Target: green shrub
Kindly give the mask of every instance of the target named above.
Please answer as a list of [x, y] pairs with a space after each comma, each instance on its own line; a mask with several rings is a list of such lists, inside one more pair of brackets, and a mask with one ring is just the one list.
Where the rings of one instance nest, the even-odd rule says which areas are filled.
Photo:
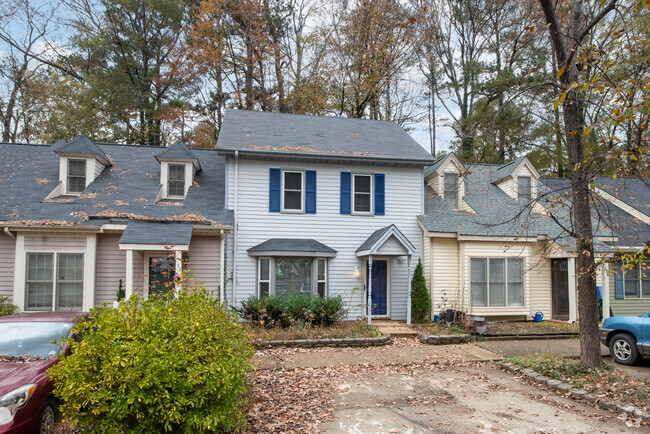
[[322, 297], [309, 294], [298, 294], [300, 295], [277, 296], [258, 298], [253, 296], [241, 302], [241, 307], [236, 309], [242, 318], [264, 326], [270, 328], [278, 326], [285, 328], [295, 324], [311, 326], [330, 326], [341, 320], [345, 315], [343, 299], [339, 295], [332, 297]]
[[431, 299], [426, 286], [426, 281], [423, 272], [423, 268], [421, 260], [420, 258], [415, 269], [411, 284], [411, 307], [412, 321], [418, 323], [428, 320], [431, 310]]
[[85, 337], [81, 342], [70, 342], [72, 354], [48, 371], [55, 386], [55, 395], [62, 400], [61, 411], [65, 419], [86, 432], [231, 432], [244, 431], [246, 421], [244, 413], [249, 388], [246, 375], [252, 368], [253, 351], [245, 330], [237, 325], [235, 316], [229, 313], [202, 288], [192, 291], [179, 291], [176, 299], [172, 294], [143, 301], [134, 296], [122, 303], [118, 309], [110, 309], [105, 306], [92, 309], [89, 321], [76, 325], [74, 330]]
[[17, 306], [11, 303], [10, 302], [9, 298], [4, 296], [0, 296], [0, 316], [11, 315], [14, 313], [17, 308]]

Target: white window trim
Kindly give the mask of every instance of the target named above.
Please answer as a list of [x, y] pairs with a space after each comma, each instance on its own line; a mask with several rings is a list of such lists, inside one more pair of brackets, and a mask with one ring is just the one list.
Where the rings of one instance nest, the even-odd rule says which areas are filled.
[[[305, 199], [306, 187], [305, 172], [304, 170], [290, 169], [281, 169], [281, 188], [280, 192], [281, 196], [281, 213], [305, 213]], [[285, 173], [301, 173], [301, 193], [300, 195], [301, 205], [300, 209], [285, 209], [284, 196], [285, 198]], [[295, 191], [294, 189], [289, 191]]]
[[[86, 292], [87, 278], [87, 273], [86, 252], [77, 250], [65, 251], [41, 250], [36, 250], [32, 251], [25, 251], [24, 254], [23, 298], [22, 302], [24, 307], [22, 310], [29, 312], [68, 312], [69, 310], [65, 309], [61, 310], [57, 310], [57, 302], [58, 270], [59, 255], [63, 254], [74, 255], [81, 255], [83, 264], [82, 275], [82, 305], [80, 309], [72, 312], [88, 310], [86, 300], [87, 296]], [[28, 268], [29, 264], [28, 255], [53, 255], [52, 266], [52, 308], [48, 310], [29, 309], [27, 300], [28, 294], [27, 286], [28, 282]]]
[[[650, 296], [643, 296], [643, 289], [642, 285], [644, 278], [643, 280], [642, 272], [640, 268], [640, 264], [634, 264], [639, 268], [638, 271], [639, 273], [637, 278], [638, 284], [639, 296], [628, 296], [625, 290], [626, 280], [625, 276], [627, 272], [623, 273], [622, 279], [623, 289], [623, 299], [635, 300], [639, 300], [650, 299]], [[646, 271], [647, 279], [646, 280], [650, 279], [650, 261], [643, 261], [647, 264], [646, 267]], [[628, 266], [629, 262], [624, 262], [624, 266]]]
[[[527, 282], [526, 263], [526, 257], [522, 256], [518, 257], [492, 256], [488, 257], [469, 257], [468, 270], [469, 294], [469, 302], [473, 309], [524, 309], [527, 305], [528, 286]], [[496, 260], [500, 259], [504, 260], [505, 272], [505, 304], [498, 306], [491, 306], [489, 303], [490, 283], [489, 266], [489, 262], [492, 258]], [[472, 301], [472, 287], [471, 264], [473, 259], [486, 260], [486, 305], [474, 305]], [[508, 292], [509, 286], [507, 262], [509, 260], [520, 260], [522, 263], [523, 276], [522, 274], [523, 294], [522, 293], [523, 299], [522, 305], [512, 305], [508, 304]]]
[[[192, 184], [195, 173], [193, 164], [182, 161], [161, 161], [161, 174], [160, 178], [161, 190], [159, 196], [156, 200], [162, 199], [183, 200], [186, 198], [189, 189]], [[169, 166], [170, 164], [177, 165], [185, 165], [185, 179], [184, 192], [183, 196], [170, 196], [168, 193], [168, 184]]]
[[61, 156], [59, 162], [59, 186], [49, 195], [48, 198], [61, 195], [76, 196], [80, 196], [84, 192], [76, 193], [69, 192], [68, 185], [68, 160], [86, 160], [85, 181], [84, 189], [92, 182], [93, 182], [95, 178], [96, 158], [89, 158], [82, 156], [77, 157], [71, 156]]
[[[374, 195], [375, 197], [374, 173], [354, 172], [353, 171], [351, 179], [351, 215], [363, 215], [370, 216], [374, 215]], [[356, 194], [355, 185], [355, 176], [365, 176], [370, 177], [370, 207], [369, 211], [355, 211], [355, 198]]]
[[[262, 296], [261, 283], [268, 283], [268, 295], [271, 296], [272, 279], [273, 274], [271, 269], [272, 263], [272, 257], [259, 257], [257, 261], [257, 294], [258, 298]], [[268, 260], [268, 279], [262, 280], [261, 271], [262, 271], [261, 262], [263, 260]]]
[[[167, 198], [172, 199], [184, 199], [186, 195], [187, 187], [187, 172], [188, 168], [186, 163], [179, 163], [169, 162], [167, 165], [167, 178], [165, 182], [167, 191]], [[173, 195], [169, 194], [169, 181], [170, 183], [169, 175], [171, 166], [182, 166], [184, 169], [183, 174], [184, 174], [183, 185], [183, 189], [184, 195]]]
[[[267, 282], [267, 280], [261, 281], [260, 279], [261, 267], [260, 260], [267, 259], [269, 260], [269, 296], [276, 296], [275, 262], [276, 256], [272, 257], [258, 257], [256, 262], [257, 266], [256, 279], [256, 296], [261, 298], [260, 282]], [[324, 297], [329, 296], [329, 263], [328, 258], [318, 257], [307, 257], [307, 259], [311, 259], [312, 274], [311, 279], [311, 295], [318, 296], [318, 283], [323, 282], [318, 280], [318, 260], [325, 259], [325, 290]], [[277, 256], [278, 257], [285, 258], [284, 257], [297, 259], [306, 257], [296, 256]]]

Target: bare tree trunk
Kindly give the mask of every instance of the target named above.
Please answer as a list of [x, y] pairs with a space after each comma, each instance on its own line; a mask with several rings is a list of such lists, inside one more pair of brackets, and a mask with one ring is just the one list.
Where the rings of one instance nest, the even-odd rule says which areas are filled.
[[539, 0], [547, 22], [555, 55], [560, 77], [561, 90], [565, 93], [566, 97], [562, 105], [563, 110], [571, 184], [573, 206], [572, 211], [577, 258], [576, 271], [577, 276], [578, 312], [580, 320], [580, 334], [581, 364], [591, 367], [599, 367], [602, 363], [598, 333], [597, 294], [594, 275], [595, 271], [593, 240], [593, 232], [589, 199], [589, 175], [584, 157], [582, 138], [583, 129], [579, 96], [572, 84], [578, 80], [578, 71], [575, 63], [577, 51], [582, 41], [589, 31], [612, 10], [616, 4], [616, 0], [611, 0], [592, 21], [583, 26], [582, 21], [583, 2], [579, 0], [572, 0], [568, 28], [561, 30], [552, 0]]

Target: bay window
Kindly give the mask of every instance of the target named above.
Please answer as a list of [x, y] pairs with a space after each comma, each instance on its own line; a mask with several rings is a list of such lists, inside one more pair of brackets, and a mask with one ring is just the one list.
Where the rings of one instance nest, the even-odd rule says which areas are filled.
[[524, 262], [522, 258], [471, 258], [470, 264], [471, 305], [479, 307], [524, 307]]
[[259, 257], [258, 262], [257, 285], [259, 298], [271, 295], [290, 295], [309, 294], [327, 296], [327, 261], [323, 258], [295, 257]]

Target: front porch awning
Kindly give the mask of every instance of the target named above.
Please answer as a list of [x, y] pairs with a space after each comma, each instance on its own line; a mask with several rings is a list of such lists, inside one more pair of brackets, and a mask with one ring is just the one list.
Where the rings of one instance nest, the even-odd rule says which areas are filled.
[[174, 250], [187, 251], [191, 240], [193, 224], [175, 223], [141, 222], [130, 222], [125, 229], [119, 241], [119, 249], [124, 250]]
[[415, 254], [415, 248], [408, 238], [402, 234], [394, 224], [385, 227], [376, 231], [372, 234], [366, 240], [356, 251], [356, 256], [360, 257], [372, 255], [395, 256], [410, 255]]
[[247, 250], [249, 256], [255, 257], [266, 256], [285, 256], [308, 257], [335, 257], [337, 252], [333, 249], [313, 239], [294, 239], [272, 238]]

